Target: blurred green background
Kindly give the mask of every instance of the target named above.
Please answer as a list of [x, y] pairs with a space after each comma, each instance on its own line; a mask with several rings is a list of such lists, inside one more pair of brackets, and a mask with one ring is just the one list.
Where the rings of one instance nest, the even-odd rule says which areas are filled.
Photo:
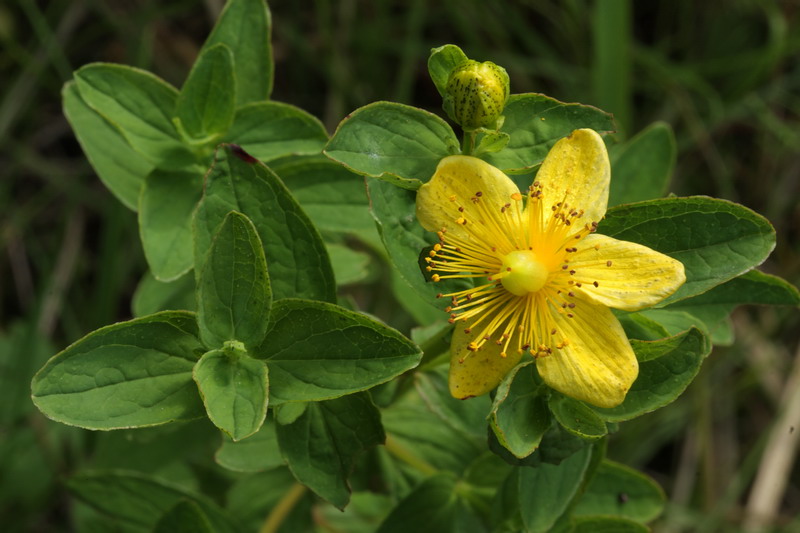
[[[454, 42], [473, 59], [494, 61], [509, 70], [513, 93], [542, 92], [558, 99], [596, 105], [616, 114], [620, 138], [628, 138], [658, 119], [670, 123], [676, 134], [678, 158], [670, 190], [678, 195], [705, 194], [736, 201], [765, 215], [777, 229], [778, 247], [761, 269], [800, 285], [800, 2], [664, 0], [660, 1], [588, 0], [443, 1], [327, 0], [271, 2], [276, 70], [273, 99], [300, 106], [323, 120], [330, 133], [348, 112], [375, 100], [396, 100], [441, 113], [439, 97], [427, 74], [426, 62], [431, 47]], [[92, 61], [111, 61], [147, 68], [179, 87], [223, 4], [223, 0], [49, 0], [5, 0], [0, 6], [0, 372], [0, 523], [12, 531], [69, 531], [70, 500], [59, 482], [95, 452], [94, 435], [48, 422], [30, 405], [29, 379], [48, 357], [89, 331], [129, 316], [131, 296], [146, 267], [138, 237], [136, 218], [104, 189], [83, 155], [61, 111], [60, 90], [74, 69]], [[656, 531], [740, 531], [745, 520], [753, 479], [772, 461], [794, 457], [796, 436], [772, 445], [769, 431], [800, 383], [800, 317], [794, 308], [743, 308], [734, 313], [737, 338], [732, 346], [715, 349], [688, 392], [671, 407], [622, 426], [610, 444], [611, 456], [653, 474], [666, 490], [670, 501]], [[800, 531], [800, 470], [795, 466], [785, 485], [773, 482], [776, 531]]]

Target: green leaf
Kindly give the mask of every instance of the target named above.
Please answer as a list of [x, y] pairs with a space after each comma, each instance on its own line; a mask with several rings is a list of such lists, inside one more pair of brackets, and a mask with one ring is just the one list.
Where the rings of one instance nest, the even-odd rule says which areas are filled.
[[364, 231], [374, 231], [375, 223], [369, 211], [364, 177], [349, 171], [342, 166], [321, 156], [286, 159], [272, 162], [270, 166], [281, 178], [316, 226], [322, 231], [345, 232], [352, 233]]
[[148, 270], [140, 281], [133, 295], [132, 308], [134, 317], [141, 317], [166, 310], [181, 310], [194, 311], [196, 307], [194, 274], [186, 274], [171, 282], [159, 282]]
[[466, 401], [456, 399], [449, 393], [447, 373], [445, 369], [431, 372], [414, 372], [414, 384], [420, 396], [429, 410], [439, 418], [442, 424], [446, 424], [463, 439], [470, 441], [478, 447], [484, 447], [486, 438], [486, 419], [491, 407], [490, 399], [486, 395]]
[[537, 449], [544, 435], [551, 425], [551, 420], [542, 384], [535, 369], [535, 362], [531, 361], [514, 368], [498, 387], [493, 403], [490, 421], [493, 432], [500, 444], [518, 458], [527, 457]]
[[75, 83], [71, 81], [64, 84], [62, 91], [64, 113], [74, 132], [86, 156], [103, 184], [127, 207], [135, 211], [138, 205], [140, 192], [145, 178], [153, 168], [152, 164], [146, 160], [130, 146], [117, 128], [88, 106], [81, 96]]
[[488, 132], [482, 135], [473, 155], [476, 157], [480, 157], [483, 153], [492, 153], [497, 152], [505, 148], [508, 144], [510, 140], [510, 136], [506, 133], [500, 132]]
[[190, 500], [181, 500], [165, 513], [160, 518], [153, 529], [153, 533], [214, 533], [208, 519], [198, 505]]
[[193, 268], [192, 227], [191, 223], [193, 213], [202, 194], [202, 174], [198, 172], [170, 171], [156, 169], [146, 177], [139, 200], [139, 230], [144, 252], [152, 273], [160, 281], [173, 281]]
[[123, 65], [99, 63], [84, 66], [74, 73], [80, 96], [89, 106], [119, 129], [129, 144], [153, 165], [161, 168], [178, 170], [194, 163], [195, 158], [184, 145], [172, 122], [178, 93], [176, 89], [151, 73]]
[[439, 94], [444, 98], [446, 87], [451, 71], [469, 59], [458, 46], [450, 44], [446, 45], [432, 49], [428, 61], [428, 68], [429, 74]]
[[596, 439], [605, 436], [608, 432], [605, 422], [589, 406], [584, 403], [565, 396], [559, 393], [553, 392], [550, 397], [548, 403], [550, 409], [553, 415], [560, 425], [573, 434], [582, 438], [589, 439]]
[[710, 326], [724, 319], [737, 307], [744, 304], [773, 305], [800, 305], [800, 294], [794, 286], [782, 279], [756, 270], [752, 270], [744, 274], [714, 288], [700, 295], [677, 302], [669, 306], [664, 310], [685, 311], [695, 316]]
[[510, 136], [510, 141], [504, 149], [497, 152], [486, 152], [480, 157], [507, 173], [521, 173], [540, 164], [553, 145], [560, 139], [581, 128], [589, 128], [601, 132], [615, 131], [615, 126], [611, 115], [596, 108], [575, 103], [566, 104], [540, 94], [530, 93], [511, 95], [503, 111], [505, 120], [500, 131]]
[[341, 122], [324, 151], [327, 156], [358, 173], [384, 180], [402, 188], [415, 190], [431, 177], [441, 159], [459, 152], [459, 143], [451, 127], [441, 118], [421, 109], [391, 102], [376, 102], [356, 110]]
[[253, 351], [255, 356], [265, 359], [270, 372], [270, 401], [273, 406], [284, 402], [315, 401], [334, 398], [366, 389], [385, 382], [417, 365], [421, 357], [420, 349], [395, 330], [362, 315], [331, 304], [304, 300], [287, 299], [275, 302], [265, 340], [261, 347]]
[[245, 215], [230, 211], [217, 231], [199, 276], [197, 289], [198, 311], [198, 321], [201, 337], [208, 348], [222, 347], [228, 341], [239, 341], [249, 349], [255, 347], [264, 339], [272, 300], [272, 292], [262, 245], [254, 225]]
[[255, 102], [237, 109], [233, 125], [224, 138], [227, 141], [237, 144], [259, 160], [266, 161], [293, 154], [300, 155], [308, 155], [319, 154], [328, 139], [328, 134], [320, 121], [301, 109], [288, 104], [276, 102]]
[[193, 365], [204, 351], [200, 341], [194, 314], [186, 312], [171, 311], [108, 326], [89, 334], [50, 359], [34, 377], [32, 383], [32, 398], [37, 407], [48, 417], [59, 422], [89, 429], [114, 429], [155, 425], [202, 416], [202, 404], [191, 376]]
[[[395, 274], [432, 306], [442, 309], [451, 303], [447, 298], [437, 298], [437, 294], [455, 292], [468, 286], [459, 280], [450, 280], [437, 283], [426, 281], [420, 269], [420, 255], [423, 249], [438, 242], [435, 233], [426, 231], [416, 220], [415, 192], [399, 190], [388, 183], [376, 180], [369, 180], [367, 186], [370, 202], [371, 211], [377, 223], [380, 234], [391, 262], [395, 268]], [[443, 311], [440, 316], [444, 319], [448, 317]]]
[[[519, 472], [519, 505], [526, 531], [532, 533], [547, 532], [565, 511], [581, 485], [591, 458], [591, 447], [586, 447], [572, 455], [557, 465], [543, 463], [534, 468], [522, 468]], [[535, 501], [535, 505], [530, 504]]]
[[[614, 311], [614, 313], [622, 325], [628, 339], [646, 340], [648, 341], [661, 339], [670, 335], [670, 334], [664, 326], [655, 320], [648, 317], [641, 313], [635, 312], [630, 312]], [[687, 328], [683, 328], [680, 332]]]
[[232, 51], [224, 43], [219, 43], [202, 50], [182, 88], [176, 104], [176, 125], [183, 130], [185, 139], [192, 144], [209, 143], [227, 131], [234, 121], [236, 81], [234, 77], [234, 63]]
[[239, 530], [238, 524], [212, 501], [201, 495], [194, 494], [178, 486], [155, 477], [140, 473], [116, 470], [98, 471], [84, 470], [69, 479], [66, 486], [76, 497], [102, 512], [115, 518], [124, 524], [152, 530], [156, 525], [160, 517], [182, 501], [190, 501], [198, 506], [207, 519], [212, 531], [222, 533], [234, 533]]
[[569, 533], [649, 533], [650, 529], [639, 523], [628, 519], [603, 516], [588, 516], [586, 517], [579, 517], [573, 520], [571, 529], [568, 530]]
[[677, 150], [674, 135], [670, 126], [663, 122], [655, 122], [624, 144], [612, 146], [609, 154], [613, 176], [610, 185], [609, 206], [635, 202], [661, 197], [666, 193], [675, 164]]
[[201, 53], [219, 43], [224, 43], [233, 53], [236, 88], [236, 103], [237, 107], [250, 102], [267, 100], [272, 90], [274, 69], [271, 44], [271, 15], [264, 0], [229, 0], [219, 17], [216, 24], [204, 45]]
[[267, 368], [263, 362], [231, 349], [209, 351], [203, 355], [194, 367], [193, 374], [210, 420], [235, 441], [240, 441], [252, 435], [259, 430], [266, 416], [268, 397], [268, 381]]
[[215, 454], [215, 461], [221, 466], [229, 470], [241, 472], [259, 472], [268, 470], [284, 464], [278, 445], [275, 424], [273, 418], [267, 418], [259, 430], [252, 436], [244, 440], [236, 442], [228, 438], [224, 438], [222, 445]]
[[370, 273], [370, 268], [371, 258], [369, 254], [354, 250], [346, 246], [337, 244], [328, 244], [327, 248], [336, 279], [339, 286], [351, 284], [361, 281], [368, 277]]
[[693, 197], [660, 199], [619, 206], [608, 211], [598, 228], [599, 232], [618, 239], [639, 243], [666, 254], [682, 262], [686, 273], [686, 282], [671, 296], [660, 303], [658, 307], [702, 293], [749, 270], [764, 261], [775, 245], [775, 231], [766, 219], [743, 206], [723, 200], [697, 196]]
[[640, 364], [639, 375], [628, 392], [622, 404], [613, 408], [593, 408], [603, 419], [616, 422], [630, 419], [664, 406], [675, 400], [686, 388], [696, 375], [703, 360], [710, 350], [710, 346], [705, 336], [696, 327], [677, 335], [657, 341], [644, 341], [630, 340]]
[[216, 151], [216, 160], [206, 179], [205, 193], [195, 214], [195, 264], [202, 264], [204, 257], [211, 245], [212, 236], [230, 211], [238, 211], [250, 219], [258, 231], [269, 267], [270, 282], [274, 298], [301, 297], [331, 301], [335, 301], [335, 282], [325, 247], [318, 232], [278, 177], [268, 168], [235, 145], [223, 145]]
[[452, 475], [438, 474], [423, 481], [418, 487], [395, 507], [379, 528], [376, 533], [406, 533], [412, 531], [422, 533], [484, 533], [485, 529], [463, 500], [456, 495], [456, 480]]
[[364, 451], [384, 442], [385, 436], [380, 420], [380, 414], [367, 393], [360, 393], [328, 401], [311, 403], [300, 417], [290, 424], [277, 426], [277, 436], [281, 451], [290, 469], [296, 478], [320, 496], [340, 509], [346, 506], [350, 497], [350, 489], [347, 479], [354, 466], [356, 457]]
[[648, 476], [629, 467], [609, 460], [604, 460], [600, 465], [590, 483], [573, 510], [573, 514], [581, 516], [604, 515], [619, 516], [645, 523], [653, 520], [659, 516], [663, 510], [665, 502], [665, 496], [660, 486]]

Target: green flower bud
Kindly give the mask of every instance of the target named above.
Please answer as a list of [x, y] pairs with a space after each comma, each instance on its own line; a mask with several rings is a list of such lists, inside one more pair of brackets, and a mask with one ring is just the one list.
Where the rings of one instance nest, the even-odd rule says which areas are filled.
[[509, 95], [509, 78], [504, 68], [488, 61], [482, 63], [472, 60], [468, 60], [451, 71], [446, 85], [443, 106], [450, 118], [467, 130], [472, 130], [483, 127], [492, 128], [501, 114]]

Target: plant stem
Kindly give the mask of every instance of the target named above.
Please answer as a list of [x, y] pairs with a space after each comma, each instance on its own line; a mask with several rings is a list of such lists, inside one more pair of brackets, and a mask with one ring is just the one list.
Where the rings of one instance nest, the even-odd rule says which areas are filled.
[[[390, 435], [387, 435], [385, 445], [386, 450], [392, 455], [419, 471], [421, 473], [427, 476], [436, 474], [438, 470], [430, 464], [416, 456], [398, 442], [395, 438]], [[265, 533], [262, 529], [261, 533]]]
[[259, 533], [276, 533], [289, 514], [305, 493], [307, 488], [298, 482], [293, 485], [271, 511], [260, 528]]

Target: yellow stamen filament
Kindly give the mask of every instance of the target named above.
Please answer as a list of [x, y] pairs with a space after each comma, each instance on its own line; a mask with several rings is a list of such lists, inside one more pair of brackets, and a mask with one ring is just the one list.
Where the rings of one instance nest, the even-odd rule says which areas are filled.
[[570, 195], [568, 190], [553, 204], [546, 203], [543, 186], [536, 181], [526, 194], [514, 193], [502, 206], [487, 203], [481, 192], [477, 192], [462, 206], [451, 196], [454, 222], [465, 229], [457, 236], [444, 229], [438, 232], [440, 242], [434, 246], [426, 260], [433, 273], [433, 281], [455, 278], [486, 279], [474, 287], [438, 296], [451, 299], [451, 305], [447, 307], [451, 323], [464, 324], [464, 330], [475, 336], [468, 349], [472, 351], [480, 350], [488, 341], [502, 347], [500, 354], [505, 357], [510, 349], [529, 352], [536, 357], [546, 356], [569, 345], [556, 326], [554, 317], [556, 313], [571, 319], [579, 307], [575, 292], [600, 286], [597, 281], [583, 278], [569, 264], [569, 256], [579, 250], [580, 240], [596, 230], [597, 222], [583, 223], [583, 210], [569, 204]]

